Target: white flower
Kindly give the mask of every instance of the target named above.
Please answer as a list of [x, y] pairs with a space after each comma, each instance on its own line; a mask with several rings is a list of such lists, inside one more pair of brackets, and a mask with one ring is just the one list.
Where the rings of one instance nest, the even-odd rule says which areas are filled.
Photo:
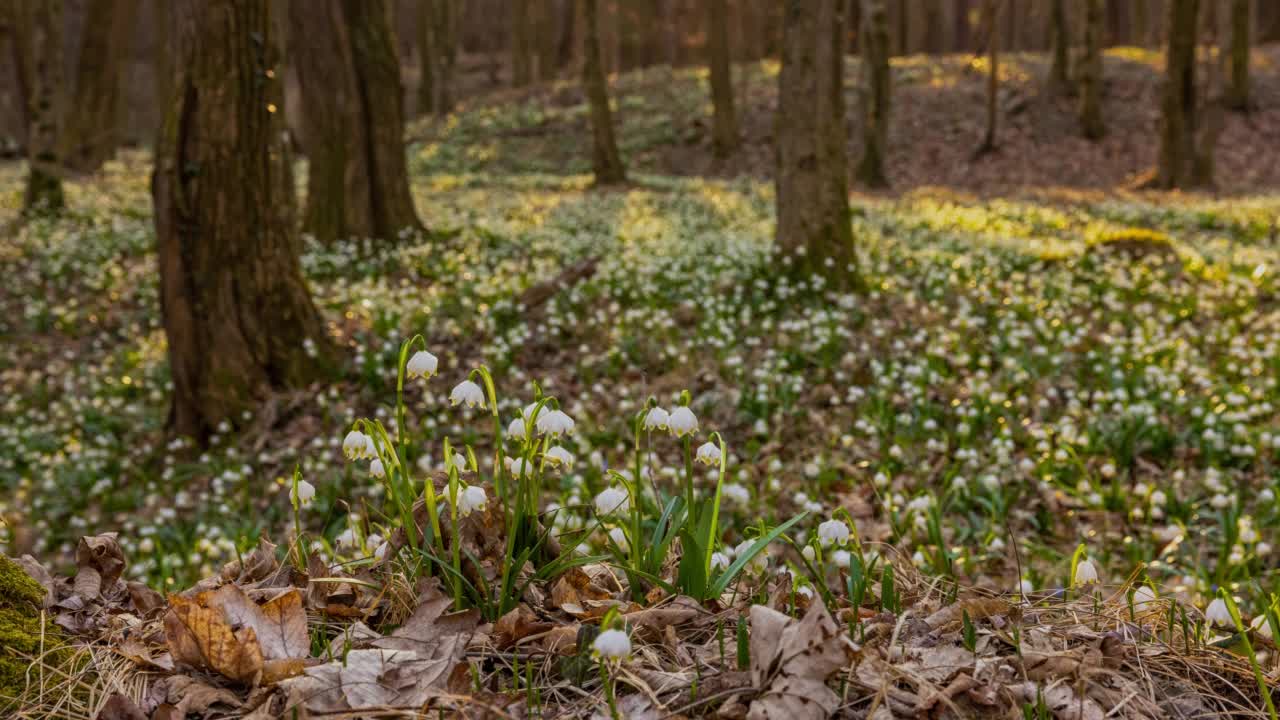
[[405, 373], [407, 377], [412, 378], [416, 377], [429, 378], [436, 374], [438, 366], [438, 358], [425, 350], [421, 350], [414, 353], [410, 358], [405, 367]]
[[554, 437], [564, 434], [573, 434], [575, 424], [570, 416], [559, 409], [544, 413], [540, 413], [536, 423], [536, 427], [539, 433]]
[[1221, 598], [1215, 598], [1205, 610], [1205, 620], [1211, 626], [1223, 626], [1234, 627], [1234, 621], [1226, 602]]
[[466, 472], [468, 469], [468, 463], [466, 457], [460, 453], [454, 452], [452, 459], [452, 465], [460, 472]]
[[662, 407], [655, 407], [649, 410], [644, 419], [643, 424], [643, 428], [647, 431], [651, 431], [656, 429], [667, 430], [669, 421], [669, 414]]
[[557, 445], [550, 448], [545, 452], [544, 457], [553, 465], [562, 465], [567, 469], [571, 469], [575, 461], [573, 455], [567, 450], [561, 446]]
[[1272, 639], [1272, 630], [1265, 614], [1259, 614], [1250, 624], [1250, 628], [1262, 636], [1268, 639]]
[[852, 557], [850, 552], [843, 550], [838, 550], [831, 555], [833, 564], [839, 568], [848, 568], [850, 565]]
[[348, 547], [354, 547], [356, 543], [356, 536], [353, 528], [348, 527], [348, 528], [338, 535], [335, 539], [335, 543], [339, 548]]
[[1142, 612], [1152, 607], [1157, 599], [1156, 592], [1146, 585], [1139, 585], [1135, 590], [1133, 594], [1133, 603], [1135, 611]]
[[533, 419], [537, 416], [540, 416], [545, 409], [545, 404], [540, 408], [538, 402], [527, 404], [522, 411], [522, 416], [525, 421]]
[[308, 507], [314, 499], [315, 493], [315, 489], [313, 485], [304, 480], [298, 480], [296, 487], [290, 487], [291, 502], [299, 507]]
[[712, 569], [720, 570], [724, 570], [728, 568], [730, 564], [730, 560], [728, 556], [721, 552], [713, 552], [711, 559], [711, 565]]
[[712, 442], [706, 442], [697, 448], [695, 459], [709, 466], [719, 464], [721, 457], [721, 451], [719, 446]]
[[629, 507], [629, 496], [625, 490], [611, 487], [604, 490], [596, 496], [594, 503], [598, 515], [608, 515], [614, 513], [625, 513]]
[[671, 412], [668, 421], [668, 426], [672, 435], [678, 438], [695, 433], [698, 429], [698, 420], [692, 411], [686, 406], [680, 406]]
[[847, 543], [850, 535], [850, 529], [844, 522], [836, 519], [831, 519], [820, 524], [817, 531], [820, 541], [824, 547], [830, 546], [833, 544], [841, 546]]
[[483, 510], [487, 502], [487, 495], [484, 489], [478, 486], [468, 486], [464, 489], [460, 489], [458, 495], [458, 512], [460, 516], [465, 517], [475, 510]]
[[385, 478], [386, 474], [384, 466], [380, 459], [374, 458], [370, 465], [370, 471], [373, 476], [380, 479]]
[[624, 552], [628, 550], [628, 541], [625, 533], [622, 528], [616, 527], [610, 530], [608, 534], [614, 543]]
[[802, 549], [801, 553], [806, 561], [813, 562], [816, 556], [816, 552], [812, 545], [806, 544]]
[[626, 632], [621, 630], [607, 630], [599, 634], [593, 644], [593, 649], [600, 657], [608, 659], [620, 659], [628, 657], [631, 652], [631, 641]]
[[507, 437], [515, 439], [524, 439], [526, 430], [524, 418], [514, 418], [508, 426], [506, 431]]
[[1078, 564], [1076, 568], [1075, 585], [1078, 586], [1099, 583], [1099, 578], [1097, 570], [1093, 563], [1088, 559], [1083, 559]]
[[486, 403], [483, 389], [476, 383], [470, 380], [464, 380], [454, 387], [451, 392], [449, 398], [451, 405], [463, 404], [471, 408], [484, 408]]
[[345, 437], [343, 443], [343, 451], [348, 460], [367, 459], [376, 456], [372, 438], [365, 434], [356, 430], [352, 430]]
[[738, 483], [730, 483], [723, 486], [722, 491], [722, 496], [737, 504], [748, 504], [751, 498], [749, 489]]
[[511, 475], [516, 478], [520, 478], [532, 473], [534, 469], [532, 463], [526, 461], [522, 458], [514, 458], [507, 457], [506, 462], [507, 468]]
[[[744, 569], [755, 572], [763, 572], [768, 567], [768, 547], [766, 546], [748, 562]], [[755, 544], [755, 540], [748, 539], [737, 545], [734, 549], [734, 555], [739, 558], [747, 555]]]

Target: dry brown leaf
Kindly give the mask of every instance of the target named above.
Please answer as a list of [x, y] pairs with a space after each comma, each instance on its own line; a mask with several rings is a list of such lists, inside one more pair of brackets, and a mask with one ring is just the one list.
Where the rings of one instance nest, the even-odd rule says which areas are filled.
[[961, 625], [966, 611], [972, 623], [996, 615], [1008, 614], [1012, 607], [1008, 601], [1000, 598], [971, 598], [959, 601], [942, 608], [928, 616], [925, 621], [934, 631], [945, 631]]
[[119, 692], [115, 692], [110, 695], [96, 717], [96, 720], [148, 720], [146, 716], [134, 701]]
[[122, 641], [114, 647], [116, 652], [137, 664], [149, 669], [157, 669], [170, 672], [174, 671], [175, 667], [173, 657], [167, 652], [155, 655], [148, 646], [135, 637], [130, 636]]
[[760, 605], [753, 606], [750, 611], [751, 634], [750, 641], [752, 682], [760, 694], [750, 703], [749, 720], [816, 720], [830, 716], [839, 705], [839, 696], [826, 685], [827, 679], [847, 662], [853, 649], [853, 644], [831, 617], [822, 602], [816, 601], [801, 620], [795, 620], [784, 614]]
[[[173, 709], [169, 711], [169, 717], [180, 719], [185, 718], [187, 714], [200, 715], [214, 705], [225, 705], [235, 709], [241, 706], [240, 699], [231, 691], [224, 688], [216, 688], [189, 676], [175, 675], [166, 679], [167, 687], [167, 701]], [[158, 707], [155, 715], [161, 714]]]
[[[117, 533], [108, 533], [99, 535], [82, 537], [77, 545], [76, 562], [78, 570], [92, 568], [97, 575], [102, 589], [110, 588], [118, 581], [125, 568], [124, 556], [116, 540]], [[79, 585], [79, 572], [76, 579]]]
[[370, 708], [422, 708], [434, 697], [444, 692], [456, 658], [424, 658], [409, 650], [366, 649], [350, 651], [343, 660], [307, 668], [302, 676], [283, 681], [282, 685], [289, 693], [289, 705], [284, 712], [287, 717], [291, 711], [289, 707], [304, 707], [309, 711], [319, 713], [357, 711]]
[[[595, 584], [587, 573], [581, 567], [573, 567], [566, 571], [553, 583], [551, 592], [550, 603], [552, 607], [564, 609], [565, 604], [581, 608], [588, 600], [601, 601], [612, 599], [613, 593]], [[585, 613], [586, 609], [580, 609], [576, 612], [565, 610], [573, 614], [580, 615]]]
[[232, 626], [253, 628], [264, 660], [279, 660], [302, 657], [310, 655], [310, 640], [301, 592], [296, 587], [279, 593], [262, 605], [254, 603], [238, 585], [225, 585], [208, 597], [205, 602], [210, 608], [220, 608]]
[[525, 603], [521, 603], [497, 620], [494, 627], [494, 637], [496, 645], [500, 649], [508, 648], [528, 636], [544, 632], [552, 628], [554, 624], [547, 622], [540, 622], [535, 613]]
[[684, 625], [700, 617], [713, 617], [695, 599], [685, 596], [677, 596], [664, 605], [625, 613], [623, 617], [628, 624], [634, 626], [644, 637], [654, 640], [660, 639], [664, 631], [668, 627]]
[[1057, 720], [1103, 720], [1105, 716], [1104, 709], [1091, 699], [1078, 697], [1070, 686], [1062, 683], [1051, 684], [1042, 688], [1032, 681], [1016, 685], [1015, 688], [1023, 702], [1034, 703], [1038, 701], [1038, 690], [1042, 693], [1045, 704]]
[[211, 670], [233, 680], [248, 683], [256, 682], [262, 670], [263, 662], [262, 651], [253, 629], [249, 627], [233, 629], [222, 609], [206, 607], [199, 601], [172, 595], [170, 599], [171, 608], [164, 621], [166, 639], [171, 655], [176, 662], [198, 668]]

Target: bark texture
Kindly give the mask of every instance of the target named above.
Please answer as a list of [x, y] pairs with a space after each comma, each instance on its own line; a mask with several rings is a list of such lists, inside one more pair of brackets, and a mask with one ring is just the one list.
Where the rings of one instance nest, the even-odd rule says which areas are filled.
[[584, 90], [588, 100], [593, 137], [592, 165], [596, 183], [600, 185], [618, 184], [626, 181], [626, 174], [616, 142], [605, 74], [602, 66], [598, 27], [597, 0], [581, 0], [584, 18], [583, 77]]
[[883, 0], [857, 0], [864, 3], [863, 42], [864, 93], [863, 98], [863, 152], [857, 171], [858, 181], [872, 187], [888, 187], [888, 181], [885, 168], [892, 88], [889, 61], [889, 35], [887, 14]]
[[305, 146], [310, 162], [304, 228], [322, 242], [354, 237], [396, 240], [405, 229], [419, 231], [423, 228], [412, 203], [404, 154], [402, 106], [399, 71], [382, 0], [316, 0], [289, 3], [293, 63], [297, 74], [306, 124]]
[[726, 157], [734, 153], [739, 145], [739, 129], [735, 110], [731, 72], [728, 26], [729, 17], [727, 0], [708, 0], [707, 5], [708, 60], [713, 114], [713, 143], [717, 156]]
[[1085, 0], [1085, 22], [1084, 51], [1080, 61], [1079, 73], [1080, 89], [1079, 119], [1082, 133], [1086, 138], [1093, 140], [1100, 139], [1105, 133], [1101, 99], [1103, 66], [1102, 61], [1102, 0]]
[[832, 288], [853, 289], [861, 287], [849, 216], [842, 71], [844, 26], [842, 0], [786, 0], [784, 7], [782, 59], [779, 80], [779, 108], [775, 120], [775, 147], [777, 166], [775, 177], [777, 212], [776, 243], [802, 274], [818, 273], [826, 277]]
[[1056, 92], [1062, 93], [1069, 92], [1070, 88], [1069, 73], [1069, 55], [1070, 37], [1066, 9], [1064, 0], [1050, 0], [1050, 14], [1051, 65], [1048, 79], [1050, 88]]
[[1234, 110], [1248, 110], [1250, 103], [1250, 83], [1249, 66], [1250, 44], [1250, 0], [1231, 0], [1230, 15], [1230, 43], [1229, 76], [1225, 96], [1226, 106]]
[[1196, 147], [1197, 125], [1195, 55], [1199, 0], [1169, 0], [1167, 21], [1168, 37], [1166, 75], [1162, 96], [1159, 155], [1155, 185], [1164, 188], [1182, 187], [1191, 184]]
[[23, 206], [24, 214], [59, 211], [66, 205], [61, 180], [62, 169], [59, 148], [65, 110], [60, 94], [64, 86], [63, 73], [64, 60], [62, 38], [63, 0], [24, 0], [18, 3], [23, 18], [19, 34], [26, 36], [28, 88], [28, 174]]
[[243, 415], [273, 391], [302, 386], [320, 376], [333, 349], [326, 338], [323, 322], [311, 300], [299, 263], [299, 240], [293, 228], [293, 192], [286, 149], [282, 146], [282, 90], [268, 0], [181, 0], [172, 5], [176, 27], [173, 91], [158, 142], [152, 186], [160, 271], [161, 306], [173, 383], [170, 429], [203, 442], [220, 423], [240, 424]]
[[85, 30], [77, 65], [75, 102], [69, 110], [65, 130], [62, 137], [62, 161], [65, 167], [80, 172], [93, 172], [113, 155], [119, 143], [120, 97], [120, 81], [121, 67], [131, 46], [136, 14], [136, 0], [95, 0], [88, 4]]
[[510, 47], [513, 85], [520, 87], [531, 85], [533, 79], [532, 40], [530, 36], [531, 14], [529, 4], [530, 0], [512, 0], [510, 4]]
[[988, 153], [996, 149], [999, 116], [998, 109], [999, 73], [999, 44], [1000, 36], [999, 19], [1004, 0], [984, 0], [983, 12], [985, 24], [988, 61], [988, 74], [986, 108], [986, 128], [983, 140], [977, 150], [978, 154]]

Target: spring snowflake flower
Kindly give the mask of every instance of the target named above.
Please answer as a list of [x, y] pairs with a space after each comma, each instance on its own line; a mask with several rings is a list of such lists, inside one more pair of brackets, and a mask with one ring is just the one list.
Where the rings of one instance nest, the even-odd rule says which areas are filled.
[[452, 406], [463, 404], [470, 408], [485, 408], [486, 402], [483, 389], [476, 383], [470, 380], [464, 380], [455, 386], [450, 393], [449, 400]]
[[345, 437], [343, 443], [343, 451], [348, 460], [368, 459], [376, 456], [372, 438], [358, 430], [352, 430]]
[[564, 434], [573, 434], [575, 423], [569, 415], [560, 410], [554, 410], [546, 413], [540, 413], [536, 423], [536, 427], [539, 433], [555, 437]]
[[464, 489], [460, 489], [458, 496], [458, 512], [460, 516], [465, 517], [477, 510], [483, 510], [487, 503], [487, 495], [483, 488], [478, 486], [468, 486]]
[[[766, 545], [763, 549], [750, 560], [744, 568], [752, 572], [760, 573], [767, 569], [769, 557], [769, 551]], [[738, 544], [734, 549], [734, 553], [735, 557], [742, 557], [749, 553], [751, 549], [755, 544], [755, 540], [748, 539]]]
[[836, 519], [831, 519], [820, 524], [817, 531], [820, 541], [824, 547], [835, 545], [842, 546], [847, 543], [850, 536], [850, 529], [844, 522]]
[[721, 552], [713, 552], [711, 559], [711, 565], [712, 569], [723, 571], [728, 568], [730, 564], [730, 560], [728, 556]]
[[621, 630], [606, 630], [597, 637], [593, 644], [594, 651], [601, 657], [607, 659], [623, 659], [629, 656], [631, 652], [631, 641], [626, 632]]
[[700, 462], [709, 466], [719, 464], [721, 457], [721, 451], [719, 446], [712, 442], [706, 442], [697, 448], [695, 459]]
[[667, 411], [660, 407], [654, 407], [648, 411], [643, 422], [643, 428], [647, 431], [651, 431], [657, 429], [666, 431], [669, 427], [669, 415]]
[[386, 474], [385, 468], [380, 459], [374, 458], [370, 465], [370, 471], [372, 476], [381, 479], [385, 478]]
[[835, 566], [842, 569], [846, 569], [851, 565], [852, 556], [850, 552], [845, 550], [838, 550], [831, 554], [831, 560]]
[[516, 478], [520, 478], [532, 473], [534, 469], [532, 463], [528, 462], [522, 458], [506, 458], [506, 462], [507, 468], [511, 475]]
[[301, 508], [308, 507], [314, 499], [315, 495], [315, 489], [313, 485], [304, 480], [299, 480], [296, 487], [291, 487], [290, 493], [291, 497], [291, 502]]
[[438, 365], [438, 360], [436, 356], [424, 350], [419, 350], [412, 355], [405, 367], [405, 375], [410, 378], [421, 377], [425, 379], [431, 377], [437, 373]]
[[696, 433], [698, 429], [698, 420], [692, 411], [686, 406], [680, 406], [671, 412], [668, 421], [668, 426], [671, 433], [678, 438]]
[[1133, 594], [1133, 603], [1135, 611], [1142, 612], [1148, 609], [1152, 608], [1157, 599], [1157, 594], [1148, 585], [1139, 585], [1135, 590]]
[[744, 505], [749, 503], [751, 498], [749, 490], [744, 486], [738, 483], [730, 483], [723, 486], [721, 495], [736, 504]]
[[525, 420], [522, 418], [514, 418], [509, 424], [506, 431], [507, 437], [514, 439], [524, 439], [526, 430], [525, 425]]
[[625, 532], [622, 528], [614, 527], [609, 532], [609, 536], [616, 545], [624, 552], [628, 550], [628, 541]]
[[1081, 586], [1099, 583], [1099, 577], [1096, 566], [1087, 558], [1080, 561], [1076, 568], [1075, 583], [1076, 586]]
[[550, 448], [545, 452], [544, 456], [549, 463], [558, 466], [562, 466], [568, 469], [572, 469], [575, 460], [572, 454], [562, 446], [557, 445]]
[[452, 465], [460, 472], [466, 472], [469, 466], [466, 457], [459, 453], [455, 452], [452, 458]]
[[604, 490], [596, 496], [594, 502], [597, 514], [602, 515], [608, 515], [614, 513], [625, 513], [629, 507], [629, 496], [625, 490], [610, 487]]
[[1222, 598], [1215, 598], [1205, 610], [1205, 620], [1211, 626], [1234, 627], [1234, 620], [1226, 603]]

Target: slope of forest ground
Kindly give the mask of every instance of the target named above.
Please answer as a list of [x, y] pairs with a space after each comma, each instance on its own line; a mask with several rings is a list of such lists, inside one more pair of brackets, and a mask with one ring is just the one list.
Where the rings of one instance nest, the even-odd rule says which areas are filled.
[[[618, 102], [634, 184], [616, 191], [591, 191], [583, 145], [585, 112], [572, 90], [475, 104], [442, 124], [424, 122], [409, 153], [416, 201], [434, 234], [391, 247], [355, 241], [307, 248], [303, 262], [318, 304], [346, 340], [350, 365], [335, 382], [276, 399], [202, 452], [165, 438], [167, 370], [157, 302], [146, 153], [128, 153], [90, 180], [68, 184], [70, 215], [30, 222], [2, 240], [0, 351], [0, 551], [33, 554], [58, 575], [71, 569], [80, 536], [119, 531], [124, 577], [176, 592], [232, 563], [247, 586], [266, 580], [247, 568], [262, 535], [286, 544], [293, 529], [289, 477], [296, 466], [317, 494], [300, 518], [314, 553], [352, 569], [368, 567], [386, 533], [385, 492], [363, 463], [343, 459], [342, 439], [357, 416], [392, 420], [400, 343], [420, 331], [440, 361], [441, 377], [406, 386], [414, 464], [427, 473], [445, 466], [441, 437], [486, 453], [487, 419], [449, 404], [447, 391], [481, 363], [494, 372], [504, 425], [542, 389], [576, 420], [579, 432], [562, 442], [578, 460], [546, 481], [557, 532], [580, 531], [583, 553], [609, 549], [591, 500], [610, 483], [605, 470], [633, 463], [631, 421], [650, 396], [670, 407], [687, 388], [703, 432], [720, 431], [729, 449], [722, 521], [726, 548], [808, 510], [790, 536], [802, 544], [833, 516], [852, 526], [869, 560], [897, 564], [897, 596], [876, 571], [866, 606], [891, 611], [916, 602], [915, 622], [871, 612], [856, 637], [868, 649], [842, 682], [841, 708], [851, 716], [934, 708], [1032, 708], [1047, 702], [1059, 717], [1095, 717], [1093, 709], [1120, 706], [1125, 717], [1262, 716], [1246, 661], [1213, 649], [1240, 639], [1205, 622], [1204, 611], [1221, 587], [1238, 597], [1245, 621], [1264, 619], [1280, 586], [1272, 545], [1280, 522], [1280, 294], [1275, 147], [1261, 139], [1277, 111], [1270, 53], [1260, 64], [1259, 110], [1231, 121], [1220, 151], [1219, 176], [1231, 197], [1113, 191], [1145, 166], [1155, 134], [1119, 117], [1129, 72], [1137, 92], [1155, 92], [1155, 72], [1142, 61], [1120, 60], [1108, 93], [1113, 149], [1059, 149], [1072, 127], [1067, 116], [1051, 121], [1062, 135], [1033, 147], [1035, 106], [1013, 113], [1002, 152], [968, 165], [979, 122], [908, 100], [915, 85], [902, 78], [890, 173], [902, 193], [857, 198], [853, 221], [870, 293], [843, 297], [777, 273], [766, 144], [770, 66], [750, 67], [747, 153], [722, 179], [690, 176], [713, 168], [702, 132], [706, 103], [694, 73], [648, 71], [621, 78]], [[627, 702], [677, 709], [698, 702], [697, 680], [736, 666], [734, 622], [750, 599], [793, 611], [820, 594], [844, 622], [860, 619], [847, 568], [811, 565], [780, 543], [762, 565], [775, 572], [751, 577], [718, 614], [674, 613], [638, 646]], [[485, 641], [504, 651], [474, 679], [500, 708], [513, 696], [584, 715], [603, 710], [595, 677], [552, 662], [566, 641], [537, 635], [513, 653], [492, 627]], [[959, 61], [933, 66], [907, 59], [895, 71], [923, 89], [979, 87]], [[658, 485], [676, 487], [684, 470], [676, 441], [655, 439], [644, 460]], [[531, 603], [536, 619], [575, 630], [591, 613], [557, 595]], [[1065, 603], [1081, 543], [1104, 584]], [[1260, 620], [1252, 639], [1273, 682], [1278, 664], [1269, 624]], [[932, 612], [963, 587], [965, 620]], [[0, 167], [0, 187], [18, 188], [23, 167]], [[412, 607], [410, 588], [395, 587], [397, 621]], [[666, 637], [674, 618], [689, 624], [687, 646]], [[616, 597], [595, 566], [588, 590]], [[11, 221], [20, 200], [7, 194], [0, 221]], [[1150, 605], [1132, 592], [1145, 582], [1159, 593]], [[1011, 631], [1025, 611], [1036, 632]], [[312, 636], [332, 639], [332, 616]], [[1021, 673], [1004, 675], [1015, 648]], [[1022, 592], [1043, 604], [1016, 606]]]

